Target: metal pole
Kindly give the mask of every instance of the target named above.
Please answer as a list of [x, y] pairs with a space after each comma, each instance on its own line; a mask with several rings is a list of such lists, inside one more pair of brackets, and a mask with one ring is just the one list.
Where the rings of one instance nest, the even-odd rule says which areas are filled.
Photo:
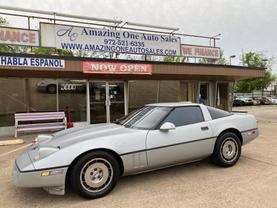
[[28, 29], [30, 29], [30, 17], [28, 17]]
[[215, 95], [213, 100], [214, 102], [214, 107], [218, 107], [218, 98], [219, 100], [218, 95], [218, 81], [215, 81], [215, 87], [214, 91]]
[[56, 99], [57, 103], [56, 101], [57, 106], [56, 107], [58, 113], [59, 109], [59, 92], [58, 79], [56, 81]]
[[106, 119], [107, 123], [110, 123], [110, 103], [109, 88], [109, 83], [110, 82], [106, 81], [106, 103], [105, 101], [106, 109]]
[[231, 100], [231, 104], [230, 108], [231, 106], [231, 112], [232, 110], [234, 99], [234, 94], [235, 86], [236, 82], [234, 81], [233, 80], [232, 87], [232, 95]]
[[86, 115], [87, 123], [89, 124], [91, 123], [90, 112], [90, 93], [89, 80], [86, 80]]
[[158, 80], [157, 83], [157, 93], [156, 102], [159, 103], [160, 91], [160, 80]]
[[129, 99], [129, 90], [128, 81], [124, 81], [124, 115], [127, 115], [128, 113]]
[[[30, 17], [28, 17], [28, 30], [32, 29], [31, 28], [30, 21]], [[33, 49], [32, 45], [30, 48], [32, 54]]]

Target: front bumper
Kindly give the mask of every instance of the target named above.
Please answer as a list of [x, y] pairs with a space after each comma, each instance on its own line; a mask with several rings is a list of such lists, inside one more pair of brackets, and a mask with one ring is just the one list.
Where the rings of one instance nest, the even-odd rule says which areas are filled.
[[[17, 187], [56, 187], [63, 186], [65, 185], [66, 173], [68, 169], [68, 167], [64, 167], [52, 169], [35, 170], [31, 171], [26, 171], [22, 172], [18, 167], [16, 163], [15, 163], [13, 171], [13, 175], [14, 183]], [[45, 173], [49, 173], [49, 175], [45, 175]]]
[[17, 158], [14, 165], [13, 172], [13, 176], [14, 184], [18, 187], [26, 187], [33, 188], [40, 187], [46, 189], [49, 193], [56, 194], [60, 194], [58, 195], [64, 194], [64, 190], [67, 170], [68, 170], [68, 167], [60, 167], [41, 169], [35, 169], [32, 161], [27, 151], [26, 151]]
[[242, 132], [243, 145], [244, 145], [252, 141], [256, 138], [257, 138], [259, 134], [259, 130], [257, 128], [255, 129], [249, 130]]

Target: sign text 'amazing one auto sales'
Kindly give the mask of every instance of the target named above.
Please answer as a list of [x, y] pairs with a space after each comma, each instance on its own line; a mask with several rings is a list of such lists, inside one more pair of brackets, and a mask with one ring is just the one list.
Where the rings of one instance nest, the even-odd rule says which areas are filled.
[[105, 74], [136, 74], [151, 75], [152, 73], [152, 65], [150, 64], [141, 64], [129, 63], [109, 62], [108, 62], [87, 61], [83, 62], [83, 72], [86, 73]]
[[112, 30], [81, 27], [61, 25], [43, 24], [42, 22], [41, 27], [41, 47], [54, 47], [59, 49], [84, 51], [105, 52], [120, 53], [149, 55], [172, 56], [180, 56], [180, 38], [175, 36], [151, 34], [145, 33], [140, 33], [129, 31]]

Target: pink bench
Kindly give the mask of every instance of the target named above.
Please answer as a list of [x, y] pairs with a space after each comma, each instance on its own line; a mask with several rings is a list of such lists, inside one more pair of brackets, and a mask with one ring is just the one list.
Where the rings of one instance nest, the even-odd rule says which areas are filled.
[[66, 123], [67, 125], [66, 117], [64, 112], [44, 112], [40, 113], [16, 113], [15, 116], [15, 137], [17, 137], [19, 132], [29, 132], [51, 130], [57, 130], [66, 129]]

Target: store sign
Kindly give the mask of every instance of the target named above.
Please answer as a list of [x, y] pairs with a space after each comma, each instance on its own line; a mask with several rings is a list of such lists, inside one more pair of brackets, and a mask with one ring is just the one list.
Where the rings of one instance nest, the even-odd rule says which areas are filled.
[[29, 67], [50, 68], [65, 68], [65, 61], [60, 59], [56, 59], [40, 58], [19, 57], [1, 56], [0, 56], [0, 66], [10, 66]]
[[86, 61], [84, 62], [83, 63], [83, 72], [86, 73], [105, 74], [134, 74], [151, 75], [152, 73], [152, 65], [150, 64], [141, 64], [123, 63], [103, 62]]
[[31, 46], [39, 46], [39, 33], [38, 31], [22, 29], [10, 28], [4, 27], [0, 27], [0, 44], [14, 45]]
[[40, 25], [41, 33], [41, 47], [54, 47], [59, 49], [84, 51], [103, 52], [120, 53], [167, 56], [169, 55], [173, 56], [180, 56], [180, 38], [173, 36], [142, 33], [127, 31], [100, 29], [81, 27], [47, 24], [43, 23]]
[[220, 57], [220, 48], [214, 47], [194, 46], [196, 45], [181, 45], [181, 56], [189, 57], [202, 58], [219, 59]]

